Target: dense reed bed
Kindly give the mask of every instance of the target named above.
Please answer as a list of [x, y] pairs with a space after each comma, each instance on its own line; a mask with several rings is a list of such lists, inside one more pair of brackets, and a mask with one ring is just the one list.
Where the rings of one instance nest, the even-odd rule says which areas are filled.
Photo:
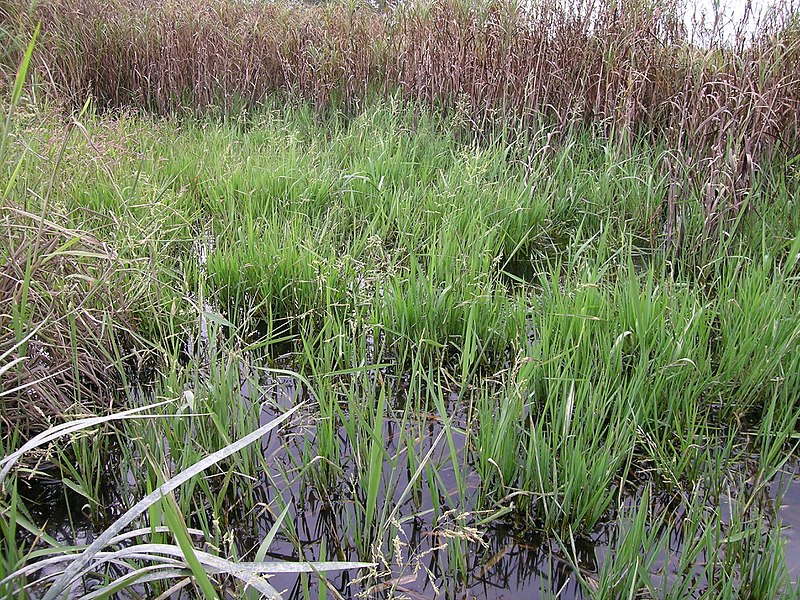
[[[10, 98], [0, 146], [0, 378], [0, 593], [8, 597], [445, 597], [520, 595], [536, 587], [544, 598], [795, 598], [798, 563], [782, 529], [783, 495], [795, 493], [800, 385], [800, 224], [797, 150], [798, 36], [790, 6], [781, 6], [744, 37], [691, 39], [676, 8], [636, 3], [611, 5], [411, 4], [378, 11], [359, 5], [314, 6], [229, 2], [17, 2], [2, 1], [7, 62], [22, 58], [18, 76], [6, 71]], [[39, 20], [36, 52], [27, 38]]]

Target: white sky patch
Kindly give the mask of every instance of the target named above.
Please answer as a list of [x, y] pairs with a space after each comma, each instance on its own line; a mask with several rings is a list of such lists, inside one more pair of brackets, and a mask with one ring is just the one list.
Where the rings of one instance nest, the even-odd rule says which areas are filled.
[[700, 37], [695, 42], [707, 41], [710, 35], [717, 39], [729, 39], [738, 34], [749, 34], [754, 31], [758, 22], [770, 8], [777, 4], [772, 0], [686, 0], [685, 24], [689, 33], [695, 37]]

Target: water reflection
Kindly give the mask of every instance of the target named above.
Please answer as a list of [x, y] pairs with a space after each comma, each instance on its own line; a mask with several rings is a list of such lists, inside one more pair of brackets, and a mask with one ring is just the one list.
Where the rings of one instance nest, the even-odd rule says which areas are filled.
[[[304, 459], [315, 454], [316, 432], [313, 419], [300, 419], [290, 430], [272, 431], [261, 443], [270, 470], [248, 492], [253, 494], [254, 506], [242, 502], [243, 486], [253, 483], [242, 480], [231, 487], [221, 526], [231, 531], [241, 558], [251, 558], [287, 503], [292, 527], [283, 527], [268, 552], [274, 560], [362, 560], [377, 557], [379, 563], [372, 577], [359, 579], [359, 573], [342, 572], [330, 575], [326, 582], [344, 598], [439, 597], [447, 599], [588, 598], [578, 580], [596, 582], [605, 562], [614, 558], [614, 550], [630, 526], [631, 512], [640, 505], [648, 477], [626, 482], [619, 495], [623, 500], [623, 515], [610, 515], [607, 523], [588, 536], [565, 539], [567, 550], [556, 539], [514, 529], [513, 522], [495, 522], [488, 526], [475, 526], [480, 516], [471, 514], [479, 482], [475, 470], [459, 473], [465, 483], [465, 497], [459, 492], [449, 444], [443, 442], [443, 423], [430, 415], [422, 414], [405, 419], [387, 417], [383, 425], [383, 439], [388, 457], [400, 456], [412, 448], [418, 458], [430, 453], [430, 461], [437, 466], [436, 484], [416, 480], [411, 463], [395, 470], [390, 460], [383, 460], [377, 511], [395, 512], [377, 546], [365, 549], [358, 539], [363, 529], [356, 503], [366, 503], [363, 489], [357, 484], [356, 459], [343, 426], [336, 431], [340, 456], [337, 475], [324, 486], [303, 467]], [[83, 507], [83, 498], [65, 489], [55, 471], [19, 485], [33, 518], [51, 535], [64, 544], [89, 543], [105, 524], [93, 522]], [[649, 485], [649, 511], [663, 520], [664, 545], [656, 558], [652, 573], [656, 586], [670, 586], [688, 577], [694, 578], [690, 589], [703, 589], [705, 555], [698, 554], [696, 570], [688, 574], [677, 568], [687, 537], [694, 535], [688, 526], [687, 491]], [[786, 561], [795, 580], [800, 570], [800, 479], [795, 458], [753, 498], [749, 509], [769, 526], [782, 525], [786, 546]], [[308, 390], [293, 376], [268, 371], [263, 377], [264, 395], [253, 399], [250, 387], [242, 389], [243, 399], [260, 403], [262, 423], [272, 420], [282, 409], [310, 396]], [[757, 457], [741, 458], [730, 470], [727, 495], [714, 490], [699, 490], [698, 502], [727, 523], [737, 494], [749, 494], [758, 470]], [[281, 574], [270, 581], [290, 599], [304, 599], [308, 586], [315, 597], [316, 579]], [[466, 464], [465, 415], [458, 412], [459, 398], [455, 393], [446, 399], [456, 425], [452, 432], [460, 466]], [[114, 505], [112, 489], [107, 503]]]

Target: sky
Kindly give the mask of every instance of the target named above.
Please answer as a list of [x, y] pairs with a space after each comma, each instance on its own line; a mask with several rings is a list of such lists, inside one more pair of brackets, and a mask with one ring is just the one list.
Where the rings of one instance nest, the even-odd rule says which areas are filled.
[[750, 8], [746, 30], [752, 31], [756, 17], [774, 4], [773, 0], [686, 0], [687, 7], [686, 24], [689, 31], [693, 31], [692, 19], [694, 14], [699, 19], [705, 12], [705, 22], [707, 27], [714, 23], [714, 3], [718, 1], [726, 20], [722, 24], [725, 34], [731, 34], [740, 23], [747, 12], [748, 4]]

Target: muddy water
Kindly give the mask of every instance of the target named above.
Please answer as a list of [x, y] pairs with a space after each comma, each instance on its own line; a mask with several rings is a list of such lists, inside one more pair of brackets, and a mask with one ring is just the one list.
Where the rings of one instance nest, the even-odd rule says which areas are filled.
[[[596, 578], [624, 524], [614, 519], [591, 535], [575, 539], [575, 565], [555, 540], [532, 533], [522, 533], [500, 520], [473, 531], [478, 516], [471, 514], [472, 506], [462, 506], [441, 422], [429, 415], [421, 415], [406, 424], [406, 436], [413, 436], [418, 457], [431, 451], [431, 462], [439, 467], [438, 498], [433, 498], [424, 484], [419, 493], [400, 498], [413, 474], [400, 468], [392, 495], [387, 498], [384, 486], [377, 508], [398, 506], [395, 528], [377, 549], [384, 557], [378, 567], [379, 578], [359, 581], [353, 573], [337, 573], [329, 577], [329, 584], [345, 598], [364, 597], [446, 598], [454, 599], [587, 598], [579, 584], [575, 566], [586, 581]], [[313, 422], [302, 418], [288, 431], [272, 432], [262, 441], [262, 449], [275, 471], [287, 473], [285, 478], [264, 476], [254, 487], [259, 505], [276, 507], [289, 502], [297, 538], [291, 539], [279, 534], [268, 555], [279, 560], [318, 560], [323, 546], [326, 560], [362, 560], [355, 541], [358, 516], [353, 509], [354, 490], [345, 483], [353, 480], [354, 472], [347, 472], [332, 489], [319, 489], [295, 476], [308, 440], [314, 438]], [[34, 517], [54, 537], [68, 543], [89, 543], [97, 533], [78, 496], [67, 493], [54, 476], [23, 489]], [[800, 463], [794, 459], [768, 486], [767, 495], [772, 500], [786, 540], [786, 558], [794, 580], [800, 579]], [[269, 422], [285, 408], [308, 396], [306, 391], [292, 376], [265, 375], [263, 396], [257, 400], [245, 386], [242, 397], [262, 403], [262, 422]], [[256, 549], [275, 521], [269, 512], [250, 512], [228, 515], [240, 552]], [[677, 529], [656, 564], [668, 579], [684, 542]], [[274, 577], [270, 582], [290, 599], [304, 598], [303, 581], [295, 575]], [[401, 451], [401, 422], [388, 418], [384, 425], [384, 437], [390, 457]], [[451, 564], [447, 546], [459, 545], [466, 557], [463, 564]], [[463, 474], [468, 497], [480, 485], [475, 471]], [[345, 443], [346, 435], [340, 431], [342, 464], [353, 464]], [[670, 496], [655, 499], [656, 509], [674, 510]], [[641, 489], [632, 488], [626, 502], [631, 507], [636, 505]], [[466, 439], [455, 428], [454, 444], [463, 453]], [[383, 482], [391, 480], [393, 469], [384, 461]], [[318, 597], [313, 577], [309, 582], [312, 597]], [[435, 518], [434, 506], [440, 506], [440, 517]], [[724, 517], [725, 502], [722, 498], [719, 507]], [[448, 398], [455, 408], [458, 398]]]
[[[464, 599], [471, 598], [500, 599], [589, 598], [578, 582], [573, 565], [557, 542], [533, 534], [521, 535], [501, 526], [492, 527], [484, 532], [481, 544], [475, 543], [470, 546], [467, 572], [456, 579], [447, 576], [446, 550], [434, 550], [436, 525], [422, 518], [413, 520], [413, 525], [407, 528], [404, 540], [411, 550], [403, 553], [402, 566], [395, 566], [386, 574], [384, 583], [365, 589], [346, 574], [330, 578], [332, 584], [346, 599], [365, 593], [370, 597], [381, 597], [381, 593], [390, 589], [405, 598], [428, 598], [439, 597]], [[794, 582], [800, 577], [800, 478], [794, 473], [784, 475], [780, 484], [784, 494], [778, 516], [784, 528], [783, 536], [786, 540], [786, 558]], [[301, 542], [307, 549], [305, 559], [319, 558], [314, 550], [326, 536], [334, 535], [341, 525], [334, 513], [320, 509], [320, 504], [312, 500], [297, 516], [297, 527], [303, 533]], [[616, 524], [612, 523], [588, 537], [576, 540], [575, 548], [578, 567], [583, 578], [589, 580], [596, 578], [613, 542]], [[286, 598], [302, 598], [301, 586], [294, 578], [289, 576], [272, 580], [278, 589], [287, 590]], [[298, 555], [289, 544], [278, 542], [274, 558], [298, 559]], [[684, 542], [679, 535], [673, 535], [666, 550], [667, 555], [678, 557]], [[672, 569], [663, 556], [655, 565], [669, 573]], [[416, 562], [414, 553], [421, 557], [421, 564]], [[779, 487], [777, 482], [770, 488], [773, 492]]]
[[794, 460], [792, 465], [779, 475], [769, 488], [774, 497], [780, 493], [780, 503], [778, 511], [779, 520], [784, 528], [782, 534], [786, 541], [786, 560], [791, 572], [792, 580], [796, 582], [800, 579], [800, 461]]

